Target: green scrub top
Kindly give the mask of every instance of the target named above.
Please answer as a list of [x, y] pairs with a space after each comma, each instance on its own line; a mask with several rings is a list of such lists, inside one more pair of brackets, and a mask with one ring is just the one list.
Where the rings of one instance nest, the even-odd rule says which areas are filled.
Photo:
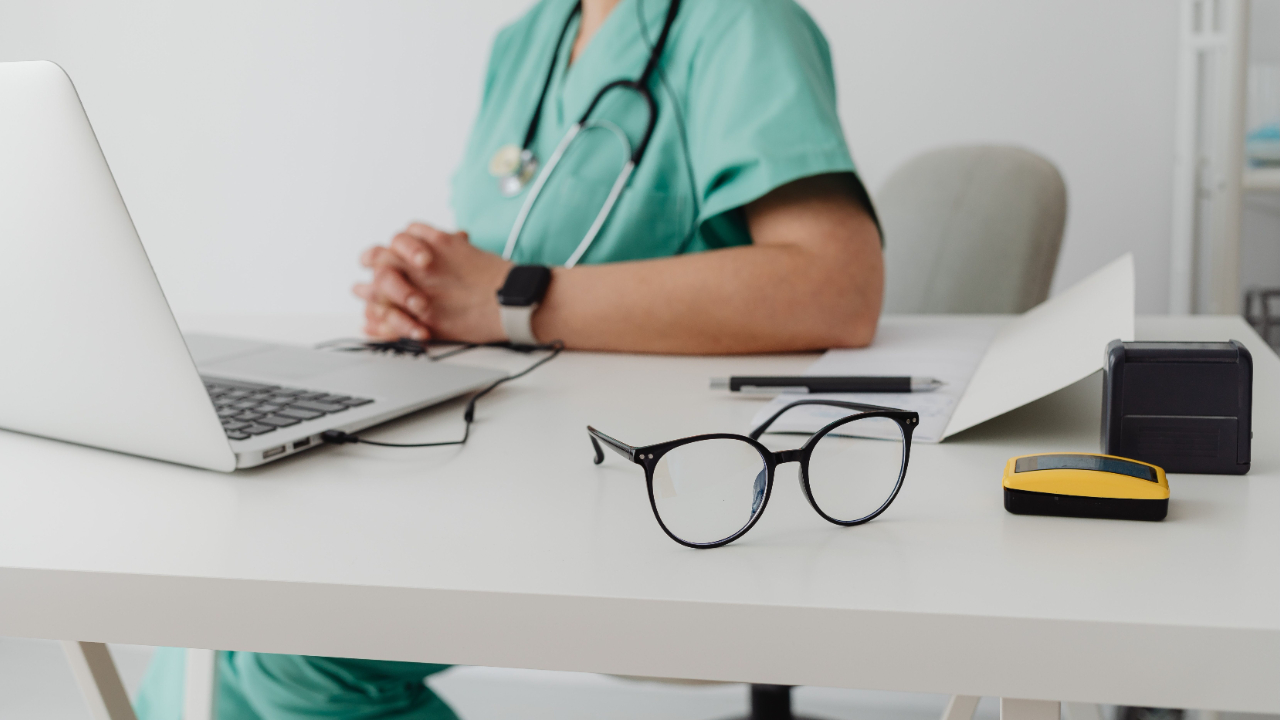
[[[650, 89], [659, 111], [651, 142], [615, 209], [581, 262], [594, 263], [653, 258], [747, 244], [751, 241], [740, 207], [800, 177], [855, 170], [838, 118], [830, 52], [824, 36], [804, 10], [790, 0], [684, 0]], [[667, 0], [622, 0], [571, 67], [569, 57], [579, 18], [574, 17], [557, 56], [555, 44], [577, 0], [543, 0], [496, 38], [485, 82], [482, 104], [462, 161], [453, 178], [453, 206], [458, 224], [480, 248], [500, 254], [532, 183], [514, 198], [503, 197], [488, 164], [500, 147], [522, 143], [552, 62], [555, 67], [532, 150], [544, 163], [603, 86], [616, 79], [639, 78], [668, 10]], [[561, 265], [568, 259], [587, 232], [627, 157], [622, 144], [610, 130], [595, 128], [579, 137], [549, 180], [530, 215], [511, 259], [519, 263]], [[591, 118], [612, 123], [634, 144], [641, 140], [647, 115], [641, 98], [630, 90], [614, 90], [598, 105]]]

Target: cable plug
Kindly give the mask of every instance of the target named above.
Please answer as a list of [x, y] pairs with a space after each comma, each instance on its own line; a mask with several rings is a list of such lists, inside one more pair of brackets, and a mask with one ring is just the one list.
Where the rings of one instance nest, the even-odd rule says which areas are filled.
[[359, 442], [359, 438], [352, 434], [337, 430], [330, 430], [322, 433], [321, 436], [322, 441], [329, 444], [345, 444], [350, 443], [354, 444]]

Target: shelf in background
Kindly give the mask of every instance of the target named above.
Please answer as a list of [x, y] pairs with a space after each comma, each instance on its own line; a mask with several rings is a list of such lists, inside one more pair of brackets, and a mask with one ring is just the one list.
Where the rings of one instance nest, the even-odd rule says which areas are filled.
[[1243, 188], [1247, 191], [1280, 191], [1280, 168], [1266, 168], [1264, 169], [1246, 169], [1244, 173]]

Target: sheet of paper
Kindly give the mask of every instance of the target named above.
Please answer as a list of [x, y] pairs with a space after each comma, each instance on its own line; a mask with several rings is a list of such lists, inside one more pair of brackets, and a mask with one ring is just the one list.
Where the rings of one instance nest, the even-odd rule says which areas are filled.
[[[1132, 255], [1125, 255], [1062, 293], [1020, 316], [932, 316], [883, 318], [875, 341], [869, 348], [829, 351], [806, 372], [815, 375], [906, 375], [935, 377], [948, 383], [936, 391], [920, 393], [876, 393], [813, 395], [780, 395], [765, 405], [753, 419], [753, 428], [796, 399], [821, 397], [914, 410], [922, 418], [913, 440], [932, 443], [1045, 396], [1100, 370], [1106, 345], [1113, 339], [1134, 339], [1134, 271]], [[813, 432], [849, 412], [838, 408], [811, 406], [790, 411], [770, 428], [771, 432]]]
[[1135, 298], [1134, 262], [1131, 254], [1126, 254], [1068, 289], [1004, 325], [987, 350], [959, 402], [943, 436], [947, 437], [1057, 391], [1102, 369], [1106, 344], [1115, 339], [1134, 340]]
[[[826, 395], [780, 395], [765, 405], [753, 419], [753, 428], [795, 399], [822, 397], [913, 410], [920, 414], [921, 422], [913, 437], [918, 442], [937, 442], [941, 439], [958, 401], [992, 339], [1003, 324], [1009, 321], [1009, 316], [901, 316], [882, 318], [874, 344], [867, 348], [829, 351], [806, 371], [812, 375], [912, 375], [934, 377], [947, 383], [938, 390], [920, 393], [869, 393]], [[833, 407], [808, 406], [789, 411], [769, 431], [812, 433], [835, 419], [846, 416], [848, 411]]]

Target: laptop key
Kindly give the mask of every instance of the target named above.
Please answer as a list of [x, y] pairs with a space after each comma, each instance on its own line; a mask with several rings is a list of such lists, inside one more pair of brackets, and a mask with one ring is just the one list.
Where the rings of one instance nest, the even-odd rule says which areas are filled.
[[322, 412], [295, 407], [287, 407], [276, 412], [275, 415], [293, 418], [300, 420], [309, 420], [323, 416], [326, 413]]
[[248, 426], [249, 422], [240, 421], [228, 419], [229, 420], [223, 420], [222, 424], [225, 430], [230, 431], [238, 430]]
[[[239, 381], [206, 379], [204, 384], [228, 432], [261, 434], [277, 427], [286, 427], [300, 421], [315, 419], [324, 415], [372, 403], [373, 399], [326, 393], [317, 391]], [[251, 424], [258, 428], [257, 433], [229, 423]], [[266, 418], [276, 418], [269, 422]]]
[[314, 401], [300, 400], [292, 403], [290, 407], [327, 413], [336, 413], [347, 409], [346, 405], [335, 403], [330, 403]]
[[245, 389], [250, 390], [273, 389], [277, 386], [272, 385], [247, 381], [213, 377], [201, 377], [206, 384], [212, 384], [232, 389]]
[[242, 431], [228, 431], [226, 434], [229, 439], [236, 440], [242, 440], [247, 439], [252, 436]]
[[275, 431], [277, 427], [270, 425], [266, 425], [257, 423], [253, 423], [239, 430], [241, 432], [248, 433], [252, 435], [259, 435]]

